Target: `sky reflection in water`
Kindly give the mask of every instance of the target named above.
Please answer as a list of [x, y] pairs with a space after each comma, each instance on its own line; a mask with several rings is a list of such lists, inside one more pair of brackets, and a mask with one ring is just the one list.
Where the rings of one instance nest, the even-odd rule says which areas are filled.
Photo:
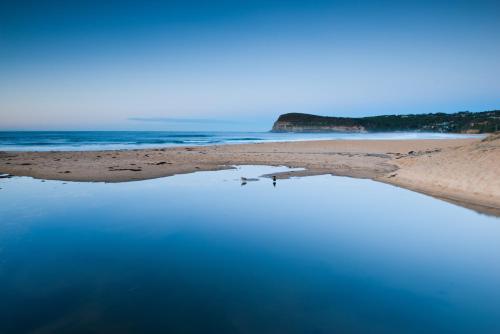
[[275, 188], [269, 178], [241, 185], [239, 176], [256, 177], [286, 168], [245, 166], [235, 170], [196, 173], [152, 180], [114, 184], [61, 182], [18, 178], [0, 180], [0, 333], [22, 333], [34, 330], [40, 331], [212, 333], [390, 333], [455, 332], [495, 333], [500, 331], [500, 220], [416, 193], [372, 181], [328, 176], [320, 176], [278, 181]]

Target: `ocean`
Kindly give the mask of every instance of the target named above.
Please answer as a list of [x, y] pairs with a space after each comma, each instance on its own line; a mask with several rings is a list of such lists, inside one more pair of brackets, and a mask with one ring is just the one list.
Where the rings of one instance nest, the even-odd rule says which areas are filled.
[[473, 137], [478, 137], [478, 135], [446, 134], [440, 133], [396, 132], [388, 133], [282, 133], [260, 132], [185, 132], [163, 131], [6, 131], [0, 133], [0, 150], [5, 151], [59, 151], [92, 150], [136, 149], [143, 148], [203, 145], [270, 142], [332, 139], [339, 140], [354, 140], [413, 139], [443, 139]]

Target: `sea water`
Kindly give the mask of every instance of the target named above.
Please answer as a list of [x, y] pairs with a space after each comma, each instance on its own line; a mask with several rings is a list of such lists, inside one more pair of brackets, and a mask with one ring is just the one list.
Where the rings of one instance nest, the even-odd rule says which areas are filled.
[[341, 140], [357, 140], [368, 139], [372, 140], [393, 139], [442, 139], [459, 138], [482, 137], [482, 135], [446, 134], [438, 133], [397, 132], [387, 133], [282, 133], [260, 132], [184, 132], [162, 131], [16, 131], [0, 132], [0, 151], [47, 151], [58, 150], [58, 151], [128, 149], [193, 145], [235, 144], [246, 143], [332, 139]]

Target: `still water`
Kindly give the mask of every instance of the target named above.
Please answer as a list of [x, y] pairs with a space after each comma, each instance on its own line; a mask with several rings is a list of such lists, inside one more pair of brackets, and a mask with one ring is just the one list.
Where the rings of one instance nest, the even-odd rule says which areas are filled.
[[320, 176], [278, 181], [275, 186], [267, 178], [241, 186], [240, 177], [256, 177], [286, 168], [244, 166], [234, 170], [196, 173], [152, 180], [114, 184], [43, 181], [25, 178], [0, 179], [0, 333], [111, 333], [488, 333], [500, 333], [500, 219], [483, 215], [433, 198], [373, 181], [327, 176]]

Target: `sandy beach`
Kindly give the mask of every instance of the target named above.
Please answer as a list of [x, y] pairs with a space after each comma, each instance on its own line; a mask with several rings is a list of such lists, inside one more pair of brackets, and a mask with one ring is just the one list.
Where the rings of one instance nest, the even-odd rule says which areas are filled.
[[151, 149], [107, 151], [49, 152], [0, 152], [0, 173], [38, 178], [69, 181], [118, 182], [141, 180], [193, 172], [226, 169], [236, 165], [264, 165], [298, 167], [305, 170], [279, 174], [277, 178], [325, 174], [372, 179], [434, 196], [489, 214], [500, 215], [500, 135], [496, 134], [484, 139], [414, 140], [341, 140], [288, 142]]

